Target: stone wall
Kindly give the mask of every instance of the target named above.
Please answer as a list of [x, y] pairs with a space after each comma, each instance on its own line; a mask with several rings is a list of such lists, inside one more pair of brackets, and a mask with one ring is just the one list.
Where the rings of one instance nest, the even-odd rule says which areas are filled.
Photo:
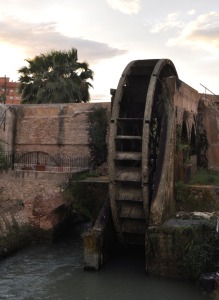
[[53, 229], [55, 225], [59, 224], [64, 216], [63, 214], [64, 210], [60, 209], [66, 204], [62, 194], [63, 186], [68, 180], [71, 174], [63, 173], [32, 172], [20, 171], [10, 171], [6, 172], [2, 172], [0, 178], [0, 235], [4, 234], [9, 228], [15, 224], [19, 227], [25, 224], [31, 225], [47, 231]]
[[[219, 244], [217, 236], [215, 231], [218, 217], [219, 201], [219, 187], [211, 186], [198, 186], [191, 185], [181, 187], [181, 191], [178, 186], [176, 201], [176, 212], [175, 216], [166, 221], [160, 226], [150, 226], [147, 231], [146, 238], [146, 257], [147, 263], [146, 268], [148, 272], [154, 275], [169, 277], [175, 277], [194, 278], [201, 273], [209, 272], [218, 265], [214, 255], [216, 255], [218, 260], [217, 248]], [[208, 255], [208, 260], [204, 259], [204, 255]]]
[[180, 219], [172, 219], [158, 227], [149, 227], [147, 231], [146, 246], [146, 270], [152, 275], [176, 278], [182, 278], [199, 280], [201, 275], [201, 274], [216, 271], [218, 262], [217, 248], [218, 246], [218, 240], [215, 234], [216, 219], [210, 219], [208, 215], [206, 219], [196, 216], [196, 218]]
[[[218, 186], [208, 185], [182, 185], [178, 184], [176, 187], [176, 211], [193, 212], [208, 212], [213, 214], [213, 212], [219, 212], [219, 188]], [[210, 179], [210, 174], [209, 176], [209, 181]]]
[[188, 112], [192, 112], [193, 114], [197, 114], [198, 110], [198, 104], [200, 97], [199, 93], [194, 89], [182, 81], [180, 80], [176, 80], [175, 87], [173, 85], [173, 87], [175, 90], [174, 101], [174, 105], [183, 109]]
[[210, 106], [206, 106], [205, 108], [204, 117], [204, 124], [206, 131], [207, 135], [208, 147], [207, 151], [208, 159], [208, 165], [209, 169], [212, 169], [219, 170], [219, 110], [218, 110], [214, 107]]

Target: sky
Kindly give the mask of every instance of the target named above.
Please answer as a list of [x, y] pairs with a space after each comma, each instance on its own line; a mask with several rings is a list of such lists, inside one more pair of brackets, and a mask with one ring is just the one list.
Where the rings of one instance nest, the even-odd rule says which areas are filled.
[[17, 70], [27, 64], [26, 59], [31, 59], [42, 53], [48, 53], [53, 50], [67, 51], [75, 47], [78, 51], [78, 62], [86, 61], [94, 72], [93, 88], [89, 90], [93, 100], [110, 100], [110, 89], [117, 87], [121, 74], [128, 63], [134, 60], [145, 59], [159, 59], [166, 58], [171, 60], [175, 66], [180, 79], [201, 93], [206, 91], [202, 84], [215, 94], [219, 94], [219, 0], [187, 0], [181, 1], [171, 0], [39, 0], [0, 0], [0, 77], [5, 76], [16, 82], [19, 77]]

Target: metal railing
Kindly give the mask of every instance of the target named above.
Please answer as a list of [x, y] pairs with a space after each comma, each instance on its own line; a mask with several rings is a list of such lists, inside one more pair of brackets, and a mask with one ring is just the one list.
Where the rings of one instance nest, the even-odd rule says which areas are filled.
[[1, 152], [0, 156], [0, 168], [8, 167], [14, 170], [20, 170], [39, 171], [62, 172], [74, 172], [72, 173], [79, 172], [85, 170], [89, 170], [91, 167], [91, 160], [89, 156], [77, 156], [73, 157], [69, 156], [65, 156], [58, 154], [52, 155], [52, 156], [46, 153], [40, 152], [18, 152], [14, 153], [8, 152]]

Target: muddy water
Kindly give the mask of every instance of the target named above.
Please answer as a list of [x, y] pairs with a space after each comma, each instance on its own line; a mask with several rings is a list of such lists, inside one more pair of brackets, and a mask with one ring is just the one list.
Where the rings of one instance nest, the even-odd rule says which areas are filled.
[[71, 299], [78, 300], [183, 300], [197, 300], [212, 299], [208, 296], [203, 294], [199, 288], [191, 284], [180, 281], [154, 278], [145, 275], [143, 258], [140, 256], [130, 257], [130, 255], [119, 255], [106, 264], [102, 270], [98, 272], [89, 272], [83, 270], [83, 252], [81, 239], [79, 234], [74, 234], [74, 238], [71, 237], [54, 244], [47, 244], [33, 245], [0, 262], [0, 299], [21, 300], [36, 300], [40, 299], [67, 300]]

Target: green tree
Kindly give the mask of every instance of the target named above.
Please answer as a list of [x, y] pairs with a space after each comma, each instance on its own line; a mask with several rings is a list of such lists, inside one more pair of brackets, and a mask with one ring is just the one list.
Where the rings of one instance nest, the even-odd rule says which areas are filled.
[[89, 65], [86, 62], [78, 63], [77, 50], [73, 48], [68, 51], [52, 51], [47, 54], [41, 54], [32, 59], [26, 59], [29, 65], [21, 68], [18, 71], [20, 75], [19, 82], [20, 82], [19, 91], [22, 96], [22, 103], [31, 103], [35, 104], [46, 103], [71, 103], [88, 102], [90, 99], [89, 88], [92, 86], [89, 80], [93, 79], [93, 71], [89, 69]]

